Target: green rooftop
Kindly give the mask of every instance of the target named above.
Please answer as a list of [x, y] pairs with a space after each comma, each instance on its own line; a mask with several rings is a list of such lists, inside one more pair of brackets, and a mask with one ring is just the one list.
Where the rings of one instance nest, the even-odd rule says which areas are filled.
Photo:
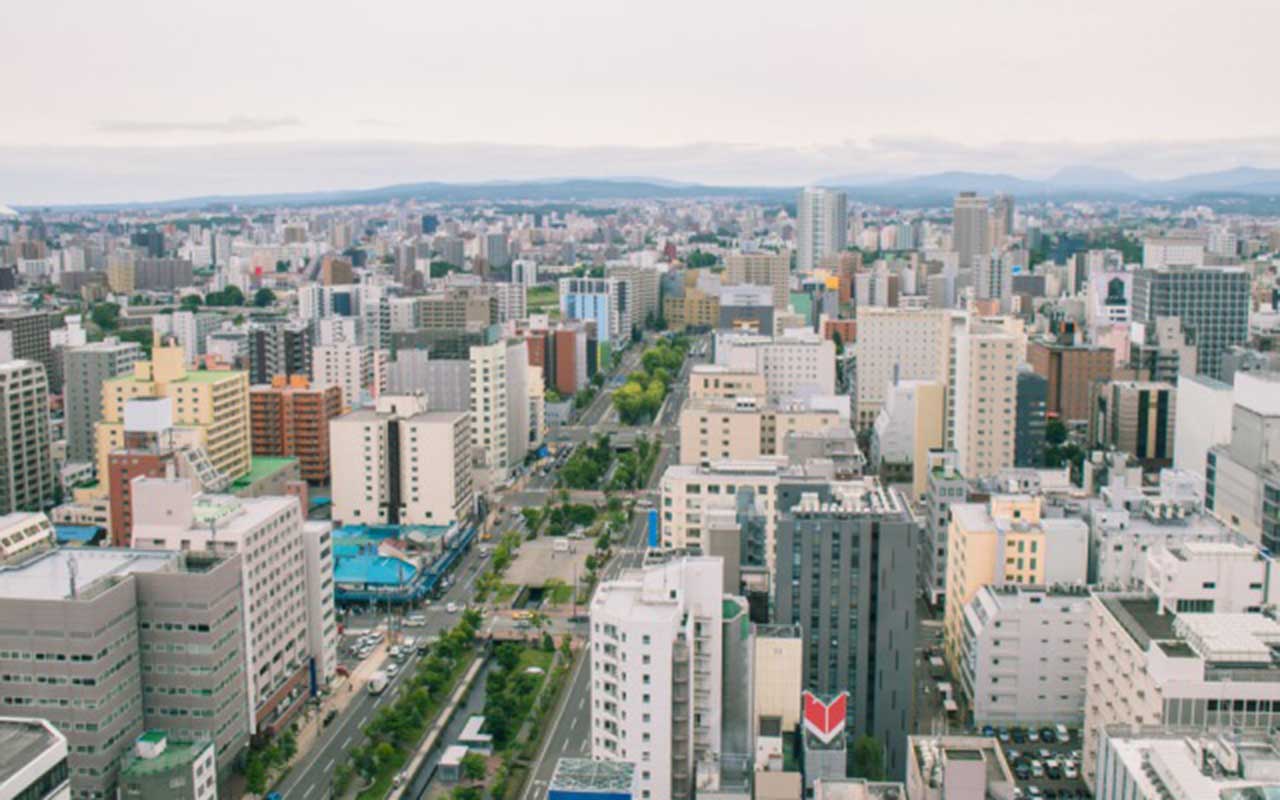
[[291, 457], [252, 456], [249, 472], [237, 478], [232, 484], [232, 491], [244, 489], [281, 471], [289, 468], [298, 462], [297, 458]]
[[[208, 748], [212, 746], [211, 742], [190, 743], [186, 742], [175, 742], [170, 739], [163, 753], [153, 758], [142, 758], [134, 754], [126, 764], [121, 773], [121, 780], [127, 780], [132, 777], [139, 778], [165, 774], [182, 770], [190, 771], [192, 763]], [[141, 736], [141, 740], [153, 744], [166, 737], [162, 731], [150, 731]]]

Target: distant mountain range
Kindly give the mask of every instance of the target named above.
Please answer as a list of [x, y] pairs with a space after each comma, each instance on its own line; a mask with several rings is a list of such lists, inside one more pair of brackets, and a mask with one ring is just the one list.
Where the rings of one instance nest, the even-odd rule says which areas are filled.
[[[984, 195], [1003, 191], [1028, 200], [1110, 199], [1237, 205], [1258, 202], [1273, 204], [1280, 202], [1280, 170], [1244, 167], [1159, 181], [1142, 180], [1120, 171], [1084, 165], [1068, 167], [1045, 179], [1029, 179], [1005, 174], [956, 171], [909, 177], [873, 176], [846, 176], [816, 182], [820, 185], [844, 189], [853, 200], [902, 205], [946, 205], [957, 192], [973, 191]], [[374, 204], [407, 199], [441, 202], [542, 202], [558, 204], [614, 200], [700, 198], [739, 198], [782, 203], [794, 201], [798, 187], [705, 185], [649, 178], [602, 179], [575, 178], [471, 183], [422, 182], [391, 185], [369, 189], [276, 194], [255, 194], [194, 197], [153, 203], [110, 204], [57, 207], [62, 209], [91, 208], [217, 209], [231, 206], [330, 205]]]

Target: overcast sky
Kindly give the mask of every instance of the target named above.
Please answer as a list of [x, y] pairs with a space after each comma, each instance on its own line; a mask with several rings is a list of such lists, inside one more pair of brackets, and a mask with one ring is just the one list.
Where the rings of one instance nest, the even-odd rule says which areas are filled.
[[418, 0], [302, 1], [45, 0], [7, 3], [0, 66], [5, 111], [0, 129], [0, 203], [149, 199], [220, 191], [261, 192], [370, 186], [394, 180], [458, 180], [608, 174], [732, 182], [798, 183], [835, 175], [909, 174], [938, 169], [995, 169], [1036, 177], [1068, 164], [1094, 163], [1154, 178], [1241, 164], [1280, 167], [1280, 110], [1275, 32], [1280, 29], [1280, 3], [1273, 0], [794, 0], [787, 2], [545, 0], [541, 2]]

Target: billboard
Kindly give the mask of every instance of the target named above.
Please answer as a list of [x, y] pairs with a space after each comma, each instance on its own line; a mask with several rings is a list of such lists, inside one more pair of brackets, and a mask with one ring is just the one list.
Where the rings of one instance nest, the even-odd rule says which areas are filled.
[[802, 694], [804, 710], [804, 726], [809, 733], [824, 743], [830, 743], [844, 730], [847, 712], [848, 692], [842, 692], [827, 700], [822, 699], [812, 692], [806, 691]]

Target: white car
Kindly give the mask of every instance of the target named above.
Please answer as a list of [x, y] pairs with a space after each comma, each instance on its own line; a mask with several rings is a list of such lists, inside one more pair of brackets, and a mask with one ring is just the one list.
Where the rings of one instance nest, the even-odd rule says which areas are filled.
[[398, 672], [400, 668], [398, 664], [393, 662], [385, 667], [385, 671], [389, 677], [394, 677]]
[[457, 613], [458, 609], [457, 604], [453, 602], [449, 602], [446, 607], [447, 613], [452, 614]]

